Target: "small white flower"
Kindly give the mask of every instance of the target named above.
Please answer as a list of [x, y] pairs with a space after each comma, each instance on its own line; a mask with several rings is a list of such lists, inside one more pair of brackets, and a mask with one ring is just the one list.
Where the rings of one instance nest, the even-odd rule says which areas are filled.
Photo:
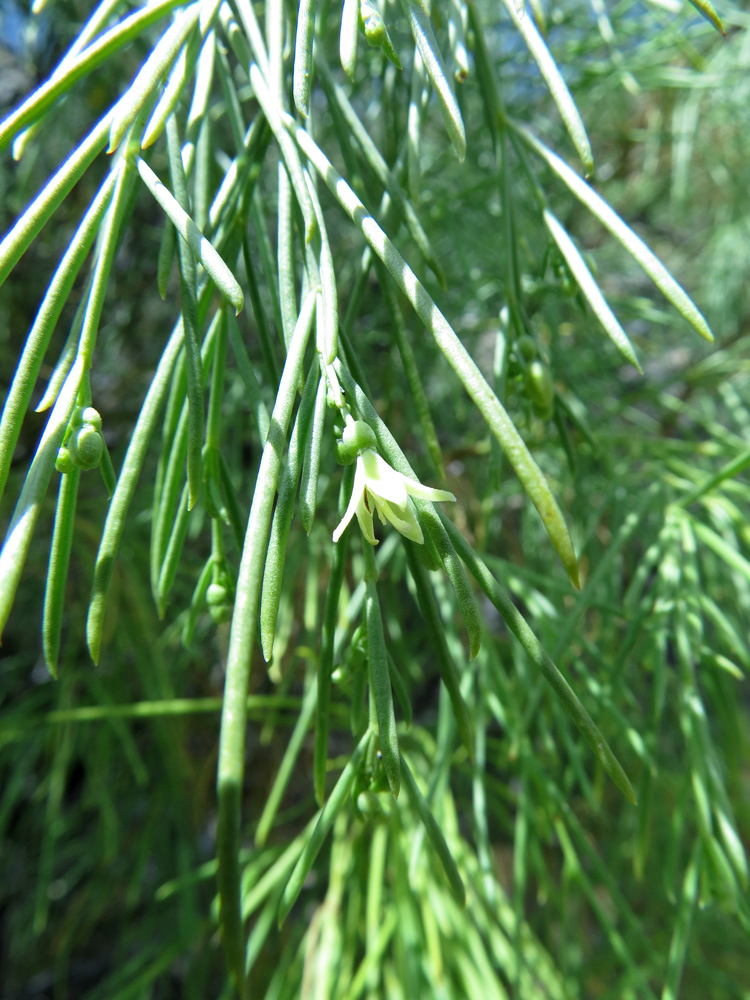
[[337, 542], [355, 514], [365, 539], [372, 545], [378, 544], [373, 529], [373, 514], [376, 510], [382, 522], [389, 522], [406, 537], [420, 545], [424, 542], [423, 534], [410, 496], [432, 501], [456, 501], [455, 496], [448, 491], [430, 488], [397, 472], [374, 449], [366, 448], [357, 457], [351, 500], [342, 520], [333, 533], [333, 541]]

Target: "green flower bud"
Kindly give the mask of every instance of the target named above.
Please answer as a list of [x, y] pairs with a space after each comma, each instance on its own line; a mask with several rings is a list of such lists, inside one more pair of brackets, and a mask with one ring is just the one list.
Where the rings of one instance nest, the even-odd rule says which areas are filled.
[[375, 10], [367, 4], [363, 4], [362, 7], [364, 30], [365, 36], [369, 45], [373, 47], [380, 47], [387, 36], [387, 33], [383, 19], [379, 12]]
[[92, 407], [85, 407], [80, 413], [81, 422], [85, 425], [89, 425], [100, 431], [102, 426], [102, 419], [98, 411]]
[[528, 367], [525, 381], [527, 394], [537, 415], [547, 420], [552, 416], [554, 397], [554, 387], [551, 373], [549, 368], [539, 360], [535, 360]]
[[364, 451], [376, 451], [378, 446], [378, 442], [373, 429], [362, 420], [356, 420], [352, 423], [347, 424], [341, 437], [342, 446], [355, 452], [355, 456]]
[[536, 344], [533, 338], [526, 334], [525, 334], [518, 338], [517, 345], [521, 355], [527, 362], [533, 361], [537, 355], [537, 349]]
[[55, 466], [58, 472], [62, 474], [67, 474], [72, 472], [76, 467], [69, 450], [66, 446], [61, 446], [58, 451], [55, 463]]
[[347, 688], [350, 686], [352, 673], [350, 668], [345, 664], [341, 664], [332, 670], [331, 679], [334, 684]]
[[88, 424], [84, 424], [74, 431], [69, 440], [68, 445], [74, 463], [84, 470], [92, 470], [99, 466], [103, 454], [104, 444], [100, 431]]
[[338, 464], [345, 466], [353, 464], [356, 461], [357, 455], [356, 451], [352, 452], [352, 450], [344, 445], [342, 440], [340, 439], [335, 442], [335, 454]]
[[226, 587], [222, 583], [213, 582], [208, 586], [206, 593], [206, 601], [209, 607], [215, 607], [228, 603], [229, 595]]
[[384, 21], [380, 13], [366, 0], [362, 0], [360, 7], [360, 23], [368, 44], [373, 47], [380, 48], [383, 53], [399, 70], [402, 68], [400, 60], [393, 46]]
[[231, 618], [232, 614], [232, 606], [228, 604], [209, 605], [209, 614], [214, 623], [218, 625], [228, 622]]

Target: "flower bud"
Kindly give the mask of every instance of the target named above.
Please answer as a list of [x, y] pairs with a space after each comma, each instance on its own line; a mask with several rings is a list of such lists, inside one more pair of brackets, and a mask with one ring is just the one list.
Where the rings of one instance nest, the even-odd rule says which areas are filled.
[[224, 604], [228, 601], [229, 595], [226, 587], [220, 583], [214, 582], [209, 585], [206, 592], [206, 601], [209, 607], [215, 607]]
[[517, 345], [521, 355], [527, 362], [533, 361], [537, 355], [537, 349], [536, 344], [533, 338], [527, 334], [524, 334], [518, 338]]
[[58, 451], [55, 463], [55, 466], [58, 472], [62, 474], [67, 474], [72, 472], [76, 467], [69, 450], [66, 446], [61, 446]]
[[83, 424], [80, 428], [74, 431], [69, 440], [68, 445], [72, 459], [77, 466], [84, 470], [91, 470], [97, 468], [100, 464], [104, 449], [104, 443], [100, 431], [89, 424]]
[[525, 381], [527, 394], [537, 415], [547, 420], [553, 415], [554, 387], [550, 369], [541, 361], [535, 360], [528, 367]]
[[358, 420], [346, 425], [342, 437], [342, 443], [347, 447], [355, 448], [357, 452], [361, 452], [365, 450], [375, 450], [377, 447], [377, 442], [375, 434], [371, 427], [364, 421]]
[[368, 44], [373, 47], [380, 47], [383, 43], [387, 33], [383, 19], [379, 12], [374, 9], [367, 3], [363, 3], [361, 8], [365, 35]]
[[228, 604], [209, 605], [209, 613], [212, 620], [217, 625], [225, 623], [231, 619], [232, 613], [232, 606]]
[[80, 414], [81, 422], [85, 425], [89, 425], [100, 431], [102, 426], [102, 419], [98, 411], [94, 408], [89, 406], [83, 409]]

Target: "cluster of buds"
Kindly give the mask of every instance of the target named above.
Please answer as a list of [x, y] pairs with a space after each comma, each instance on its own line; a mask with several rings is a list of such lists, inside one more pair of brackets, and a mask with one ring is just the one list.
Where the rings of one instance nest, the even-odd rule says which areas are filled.
[[65, 474], [70, 473], [76, 468], [86, 471], [99, 468], [104, 452], [104, 442], [101, 431], [103, 421], [98, 411], [92, 407], [76, 407], [71, 417], [62, 445], [58, 450], [55, 466], [59, 472]]

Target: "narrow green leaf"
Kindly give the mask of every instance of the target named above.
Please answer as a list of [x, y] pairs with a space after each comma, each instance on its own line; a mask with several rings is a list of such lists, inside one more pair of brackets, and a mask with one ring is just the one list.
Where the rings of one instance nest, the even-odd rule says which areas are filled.
[[548, 87], [583, 165], [585, 176], [590, 176], [594, 169], [594, 161], [590, 143], [581, 116], [558, 67], [546, 44], [537, 29], [532, 18], [518, 13], [513, 0], [504, 0], [505, 6], [516, 27], [521, 34]]
[[469, 61], [466, 43], [467, 11], [465, 4], [458, 0], [449, 0], [448, 15], [448, 34], [454, 70], [454, 78], [457, 83], [464, 83], [470, 74]]
[[691, 490], [683, 497], [676, 501], [674, 505], [684, 508], [689, 506], [726, 481], [733, 478], [750, 466], [750, 447], [725, 464], [713, 475], [708, 477]]
[[152, 96], [164, 76], [168, 73], [184, 45], [196, 27], [202, 4], [196, 2], [178, 12], [172, 24], [161, 37], [131, 85], [113, 109], [109, 138], [108, 153], [116, 150], [136, 117]]
[[305, 178], [315, 214], [320, 242], [319, 271], [320, 291], [322, 300], [316, 313], [317, 325], [316, 346], [323, 365], [331, 365], [338, 353], [338, 301], [336, 281], [336, 272], [324, 218], [313, 180], [305, 170]]
[[162, 406], [168, 393], [172, 371], [183, 342], [182, 324], [180, 320], [168, 341], [145, 398], [135, 425], [106, 518], [96, 559], [92, 589], [87, 619], [87, 643], [93, 662], [98, 663], [101, 647], [103, 623], [107, 595], [114, 568], [114, 562], [121, 540], [126, 514], [132, 499], [145, 456], [146, 449]]
[[101, 462], [99, 467], [103, 483], [107, 492], [108, 499], [112, 498], [116, 487], [117, 479], [109, 450], [105, 440]]
[[264, 846], [273, 826], [284, 792], [294, 771], [295, 766], [315, 713], [317, 701], [317, 682], [313, 679], [306, 692], [293, 729], [272, 787], [267, 796], [255, 833], [255, 846], [260, 847]]
[[311, 530], [317, 505], [317, 497], [320, 466], [321, 449], [325, 425], [327, 384], [325, 378], [321, 377], [319, 382], [312, 419], [312, 425], [305, 444], [304, 456], [300, 486], [300, 516], [303, 527], [308, 536]]
[[198, 58], [193, 93], [185, 127], [183, 154], [185, 158], [185, 169], [189, 174], [191, 167], [191, 161], [192, 153], [197, 137], [207, 118], [214, 74], [216, 51], [216, 36], [215, 31], [211, 29], [206, 35]]
[[356, 68], [358, 38], [359, 0], [344, 0], [342, 10], [340, 32], [340, 44], [339, 48], [341, 64], [347, 76], [353, 81]]
[[429, 98], [430, 91], [423, 61], [417, 49], [414, 55], [407, 122], [406, 148], [407, 188], [409, 195], [416, 205], [419, 199], [421, 172], [421, 138], [422, 122]]
[[188, 502], [189, 493], [188, 486], [185, 484], [180, 502], [177, 509], [177, 516], [173, 524], [166, 550], [165, 557], [160, 571], [155, 596], [156, 604], [160, 619], [164, 617], [166, 610], [167, 600], [175, 579], [189, 524], [189, 516], [190, 506]]
[[304, 848], [288, 882], [279, 906], [278, 923], [282, 925], [299, 895], [307, 877], [335, 819], [347, 801], [351, 787], [368, 749], [372, 736], [368, 729], [364, 734], [342, 772], [326, 804], [321, 812], [313, 832], [305, 842]]
[[235, 318], [229, 314], [228, 318], [228, 326], [229, 340], [234, 354], [236, 366], [249, 399], [251, 410], [255, 416], [261, 443], [264, 444], [268, 433], [270, 418], [267, 408], [261, 396], [260, 388]]
[[177, 235], [173, 224], [167, 216], [164, 220], [157, 261], [157, 288], [161, 298], [165, 301], [175, 253]]
[[[113, 170], [101, 186], [73, 236], [48, 288], [27, 338], [8, 393], [0, 422], [0, 497], [4, 490], [14, 450], [48, 344], [76, 277], [97, 235], [103, 215], [107, 209], [119, 170]], [[61, 386], [76, 352], [77, 336], [69, 343], [69, 351], [64, 350], [62, 356], [69, 355], [68, 367], [59, 383], [55, 380], [57, 391]], [[52, 405], [57, 392], [47, 402], [47, 406]]]
[[212, 581], [214, 566], [213, 557], [209, 557], [202, 570], [195, 587], [184, 623], [181, 635], [181, 641], [184, 647], [189, 649], [192, 645], [199, 615], [204, 612], [206, 604], [205, 599], [208, 588]]
[[308, 118], [310, 110], [310, 96], [312, 79], [313, 57], [312, 56], [317, 0], [301, 0], [298, 7], [293, 76], [293, 93], [295, 105], [302, 118]]
[[[181, 238], [178, 242], [178, 256], [183, 324], [188, 416], [187, 445], [187, 509], [191, 510], [198, 501], [203, 477], [204, 401], [194, 255], [190, 251], [187, 241]], [[187, 187], [181, 155], [181, 146], [177, 132], [176, 122], [173, 115], [167, 123], [167, 147], [175, 204], [185, 210], [188, 203]]]
[[607, 333], [625, 358], [641, 372], [641, 368], [630, 340], [609, 306], [582, 256], [568, 234], [551, 212], [545, 209], [543, 214], [545, 223], [586, 299]]
[[250, 81], [265, 116], [277, 142], [304, 218], [304, 241], [306, 245], [312, 242], [317, 226], [314, 210], [298, 153], [283, 123], [285, 115], [282, 109], [275, 101], [258, 66], [252, 63], [249, 68]]
[[330, 104], [335, 104], [361, 149], [367, 163], [386, 190], [407, 226], [410, 234], [422, 255], [442, 286], [445, 287], [445, 276], [433, 248], [410, 199], [406, 197], [396, 177], [385, 161], [356, 112], [343, 89], [335, 81], [322, 54], [318, 53], [315, 58], [321, 72], [321, 78]]
[[411, 726], [413, 717], [412, 705], [407, 687], [401, 672], [395, 662], [389, 650], [388, 653], [389, 674], [393, 690], [404, 717], [404, 721], [407, 728]]
[[413, 544], [404, 541], [408, 567], [415, 584], [420, 608], [424, 621], [429, 641], [434, 651], [438, 669], [450, 697], [459, 736], [470, 757], [473, 758], [474, 740], [472, 720], [467, 706], [460, 689], [460, 681], [456, 665], [448, 647], [443, 624], [436, 599], [426, 571], [417, 557]]
[[[735, 874], [742, 888], [746, 893], [748, 886], [748, 866], [746, 852], [737, 830], [734, 818], [728, 814], [728, 805], [724, 808], [715, 797], [712, 803], [713, 811], [718, 829], [718, 833]], [[718, 784], [714, 778], [714, 785]]]
[[466, 897], [465, 888], [457, 867], [443, 834], [416, 782], [408, 764], [402, 754], [401, 758], [401, 772], [405, 789], [411, 803], [418, 815], [424, 827], [428, 840], [438, 856], [449, 882], [452, 893], [462, 907], [466, 905]]
[[74, 530], [77, 499], [81, 470], [77, 467], [60, 476], [60, 480], [44, 598], [42, 629], [43, 649], [45, 662], [52, 676], [56, 678], [61, 635], [65, 590]]
[[[325, 801], [325, 789], [328, 755], [328, 740], [332, 673], [334, 660], [335, 637], [340, 596], [347, 562], [349, 540], [345, 534], [333, 547], [331, 571], [326, 592], [317, 669], [317, 694], [313, 759], [313, 783], [316, 800], [322, 807]], [[353, 473], [344, 474], [339, 495], [339, 510], [343, 513], [351, 493]]]
[[712, 342], [714, 338], [706, 321], [693, 302], [664, 266], [647, 246], [597, 193], [559, 157], [540, 141], [524, 126], [514, 121], [511, 125], [532, 150], [538, 154], [561, 179], [571, 191], [602, 223], [640, 265], [665, 296], [702, 337]]
[[460, 532], [445, 515], [441, 515], [448, 534], [457, 551], [488, 598], [500, 613], [509, 629], [525, 649], [533, 664], [539, 669], [554, 691], [563, 707], [580, 731], [607, 773], [616, 785], [634, 805], [636, 800], [632, 786], [622, 767], [599, 730], [569, 685], [513, 603]]
[[82, 361], [86, 374], [91, 370], [101, 316], [104, 306], [110, 276], [119, 244], [121, 233], [126, 219], [133, 207], [132, 197], [134, 174], [132, 162], [123, 157], [118, 170], [111, 201], [102, 224], [90, 288], [82, 323], [77, 355]]
[[709, 0], [689, 0], [692, 6], [707, 20], [724, 36], [726, 36], [726, 32], [722, 23], [715, 9]]
[[35, 412], [42, 413], [49, 409], [54, 403], [63, 385], [77, 354], [80, 331], [90, 288], [90, 278], [80, 301], [63, 348], [41, 399], [35, 408]]
[[139, 158], [137, 162], [139, 174], [153, 196], [162, 208], [190, 249], [195, 259], [199, 261], [220, 292], [233, 305], [236, 315], [243, 309], [244, 299], [241, 287], [229, 268], [211, 243], [200, 231], [192, 219], [144, 160]]
[[[398, 738], [393, 705], [391, 683], [380, 607], [375, 580], [368, 578], [366, 582], [365, 615], [367, 631], [370, 695], [374, 701], [378, 728], [379, 745], [382, 758], [383, 767], [393, 796], [398, 797], [401, 782], [399, 761]], [[374, 573], [374, 557], [369, 549], [365, 550], [372, 558], [372, 570]]]
[[277, 253], [280, 305], [284, 342], [287, 346], [293, 331], [297, 313], [297, 297], [295, 263], [295, 234], [293, 212], [293, 192], [289, 175], [284, 163], [280, 161], [278, 167], [278, 211], [277, 234]]
[[[62, 74], [53, 76], [33, 93], [20, 107], [0, 124], [0, 153], [19, 131], [37, 120], [65, 93], [80, 79], [98, 66], [110, 59], [117, 50], [144, 32], [168, 13], [183, 4], [185, 0], [157, 0], [146, 8], [137, 11], [103, 34], [68, 65]], [[107, 136], [114, 111], [113, 108], [93, 129], [98, 135], [101, 128]]]
[[0, 286], [4, 283], [10, 272], [42, 228], [105, 145], [109, 127], [110, 113], [104, 116], [68, 157], [17, 221], [0, 243]]
[[[164, 427], [151, 522], [150, 557], [151, 583], [153, 595], [156, 600], [159, 578], [183, 487], [187, 451], [188, 407], [186, 400], [180, 400], [179, 419], [173, 435], [166, 433], [174, 396], [170, 393]], [[176, 372], [178, 385], [185, 386], [183, 353], [180, 363], [181, 371]]]
[[[63, 77], [68, 68], [73, 64], [80, 53], [90, 45], [116, 10], [122, 4], [122, 0], [102, 0], [56, 67], [50, 80]], [[12, 155], [14, 160], [20, 160], [24, 153], [38, 133], [41, 122], [37, 121], [15, 137], [12, 148]], [[36, 5], [32, 4], [32, 13], [36, 13]]]
[[692, 920], [699, 893], [702, 846], [701, 839], [696, 839], [688, 866], [685, 873], [677, 917], [670, 944], [665, 981], [660, 1000], [677, 1000], [689, 942]]
[[429, 404], [417, 363], [406, 329], [398, 300], [391, 285], [385, 280], [381, 280], [381, 288], [390, 319], [391, 329], [398, 348], [407, 381], [417, 412], [423, 439], [429, 455], [440, 478], [445, 480], [445, 471], [442, 458], [442, 453], [430, 410]]
[[319, 382], [319, 367], [316, 360], [309, 372], [293, 428], [287, 455], [287, 462], [282, 476], [272, 523], [265, 563], [261, 598], [260, 627], [261, 643], [265, 662], [271, 662], [279, 607], [287, 542], [294, 509], [303, 457], [310, 431], [310, 423], [316, 399], [316, 386]]
[[247, 517], [237, 496], [229, 469], [222, 453], [218, 453], [218, 470], [221, 493], [238, 550], [241, 551], [244, 538], [244, 527], [247, 521]]
[[451, 142], [460, 162], [465, 159], [466, 149], [466, 139], [464, 126], [460, 110], [428, 16], [418, 0], [400, 0], [402, 8], [408, 19], [410, 28], [418, 48], [427, 73], [438, 97], [442, 117]]
[[469, 641], [469, 659], [473, 660], [478, 654], [481, 646], [482, 620], [476, 600], [459, 557], [433, 504], [427, 504], [422, 501], [416, 501], [421, 518], [431, 538], [439, 559], [447, 574], [453, 588], [461, 615], [467, 630]]
[[54, 467], [57, 454], [74, 407], [85, 375], [83, 364], [79, 358], [74, 364], [59, 395], [48, 421], [26, 477], [9, 524], [0, 557], [0, 637], [9, 618], [31, 540]]
[[697, 538], [715, 552], [718, 557], [730, 568], [738, 572], [750, 582], [750, 562], [736, 549], [726, 541], [712, 529], [696, 520], [692, 520], [692, 525]]
[[[243, 232], [242, 243], [242, 251], [249, 296], [264, 362], [266, 378], [272, 387], [276, 389], [280, 375], [275, 346], [275, 340], [262, 298], [247, 234]], [[289, 332], [290, 340], [293, 333], [294, 325], [292, 325]]]
[[140, 142], [141, 149], [145, 149], [154, 143], [164, 130], [167, 120], [171, 115], [184, 93], [189, 79], [195, 70], [202, 40], [199, 32], [191, 35], [180, 51], [170, 72], [165, 86], [151, 114]]

